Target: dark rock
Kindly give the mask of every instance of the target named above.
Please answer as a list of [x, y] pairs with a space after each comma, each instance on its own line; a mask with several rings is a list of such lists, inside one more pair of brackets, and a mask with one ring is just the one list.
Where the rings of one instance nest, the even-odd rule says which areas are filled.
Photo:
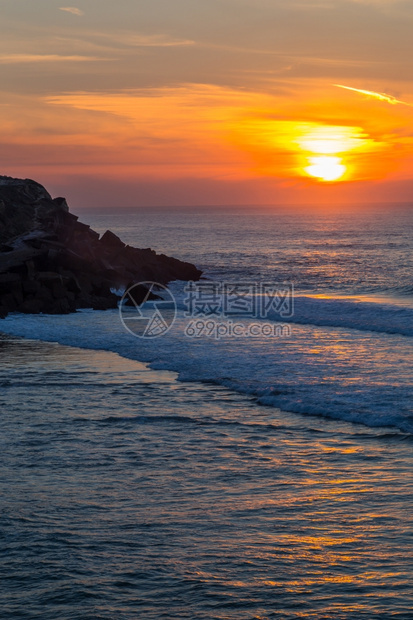
[[[70, 213], [65, 198], [52, 198], [45, 188], [33, 181], [0, 176], [0, 319], [13, 311], [32, 313], [63, 313], [72, 312], [79, 308], [109, 309], [116, 308], [119, 298], [111, 291], [126, 288], [140, 282], [152, 281], [164, 285], [173, 280], [198, 280], [202, 273], [194, 265], [163, 255], [159, 255], [149, 248], [138, 249], [124, 244], [118, 236], [107, 230], [102, 238], [86, 224], [79, 222], [77, 216]], [[134, 290], [134, 303], [141, 303], [148, 292], [144, 285]]]
[[13, 251], [13, 247], [5, 244], [1, 244], [0, 247], [0, 252], [9, 252]]
[[102, 244], [110, 248], [123, 248], [126, 246], [125, 245], [118, 236], [111, 232], [112, 231], [107, 230], [102, 236], [100, 240], [101, 244]]
[[20, 304], [17, 310], [20, 312], [30, 314], [39, 314], [44, 308], [44, 304], [43, 300], [34, 297], [32, 298], [26, 298], [22, 304]]
[[36, 294], [39, 288], [38, 282], [34, 280], [30, 279], [28, 279], [22, 281], [22, 287], [24, 294], [28, 295], [32, 294]]
[[62, 197], [55, 197], [57, 198], [53, 199], [53, 203], [57, 206], [63, 209], [68, 212], [69, 210], [69, 208], [66, 199]]
[[125, 305], [138, 306], [146, 300], [154, 300], [161, 298], [152, 292], [148, 293], [148, 288], [141, 284], [134, 285], [132, 282], [127, 288], [130, 289], [126, 300]]
[[1, 296], [1, 306], [5, 309], [6, 313], [16, 311], [19, 305], [16, 301], [12, 293], [7, 293], [2, 295]]
[[8, 290], [9, 288], [13, 283], [20, 282], [21, 280], [20, 276], [16, 273], [0, 273], [0, 290]]

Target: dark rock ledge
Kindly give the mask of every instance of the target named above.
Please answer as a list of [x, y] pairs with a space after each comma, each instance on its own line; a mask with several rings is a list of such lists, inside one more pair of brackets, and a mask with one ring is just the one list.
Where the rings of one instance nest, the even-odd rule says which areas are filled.
[[116, 308], [119, 297], [110, 291], [122, 289], [139, 282], [152, 281], [164, 284], [174, 280], [198, 280], [202, 273], [193, 265], [156, 252], [150, 249], [139, 249], [126, 245], [112, 232], [108, 231], [101, 237], [87, 225], [78, 221], [78, 217], [70, 213], [65, 198], [52, 198], [44, 187], [34, 181], [0, 176], [0, 317], [4, 317], [10, 312], [62, 314], [73, 312], [80, 308], [106, 309]]

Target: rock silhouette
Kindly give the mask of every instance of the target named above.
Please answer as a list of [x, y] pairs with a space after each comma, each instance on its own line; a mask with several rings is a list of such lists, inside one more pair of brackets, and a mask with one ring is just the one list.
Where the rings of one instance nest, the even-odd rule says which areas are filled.
[[199, 280], [202, 272], [193, 265], [151, 250], [131, 247], [109, 230], [101, 236], [87, 225], [78, 221], [78, 217], [70, 212], [65, 199], [60, 197], [53, 199], [44, 187], [35, 181], [0, 176], [0, 317], [4, 317], [10, 312], [59, 314], [73, 312], [81, 308], [105, 309], [116, 308], [119, 298], [115, 292], [140, 282], [153, 281], [164, 285], [173, 280]]

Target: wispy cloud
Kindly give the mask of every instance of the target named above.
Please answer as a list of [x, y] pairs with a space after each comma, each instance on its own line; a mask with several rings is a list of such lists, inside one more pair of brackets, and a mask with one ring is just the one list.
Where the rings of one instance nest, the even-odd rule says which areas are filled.
[[59, 6], [60, 10], [68, 12], [74, 15], [80, 16], [84, 15], [84, 12], [78, 8], [76, 7], [60, 7]]
[[370, 97], [374, 98], [380, 101], [386, 102], [390, 104], [395, 105], [399, 104], [408, 106], [413, 107], [413, 104], [408, 103], [398, 99], [390, 95], [384, 94], [386, 93], [381, 93], [350, 87], [343, 85], [338, 84], [334, 84], [336, 87], [356, 92], [364, 95]]
[[132, 47], [165, 47], [186, 46], [190, 46], [195, 44], [194, 40], [182, 39], [178, 39], [170, 38], [166, 35], [161, 34], [145, 35], [127, 33], [123, 33], [118, 35], [114, 34], [108, 35], [108, 38], [125, 46]]
[[19, 64], [23, 63], [56, 62], [89, 62], [107, 60], [109, 59], [88, 56], [72, 55], [73, 56], [55, 55], [46, 55], [24, 54], [0, 54], [0, 64]]

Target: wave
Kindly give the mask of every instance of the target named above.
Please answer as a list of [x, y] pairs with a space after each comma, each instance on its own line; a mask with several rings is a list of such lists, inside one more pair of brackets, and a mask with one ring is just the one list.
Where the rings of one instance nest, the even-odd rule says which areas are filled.
[[[283, 322], [291, 322], [301, 324], [309, 324], [321, 326], [339, 327], [390, 334], [397, 334], [413, 338], [413, 308], [401, 306], [389, 303], [382, 303], [353, 300], [349, 301], [344, 299], [334, 298], [320, 298], [303, 296], [294, 298], [294, 315], [289, 318], [282, 318]], [[271, 318], [275, 318], [274, 313]]]
[[[343, 328], [413, 337], [413, 306], [403, 300], [371, 296], [367, 299], [360, 296], [354, 297], [340, 297], [332, 295], [315, 296], [299, 294], [294, 296], [292, 316], [286, 316], [274, 311], [268, 313], [264, 320], [280, 321], [284, 323], [290, 323]], [[172, 286], [180, 310], [184, 312], [187, 308], [184, 302], [185, 294], [182, 290], [182, 283]], [[237, 318], [242, 318], [242, 313]]]
[[[300, 414], [323, 416], [362, 424], [372, 427], [395, 427], [406, 433], [413, 433], [413, 391], [411, 377], [411, 339], [399, 333], [409, 310], [377, 307], [374, 312], [367, 312], [374, 304], [354, 304], [355, 308], [350, 310], [351, 301], [302, 299], [296, 317], [313, 324], [295, 324], [291, 336], [282, 338], [189, 338], [184, 335], [187, 319], [180, 314], [168, 335], [152, 340], [135, 338], [124, 329], [116, 311], [78, 313], [64, 316], [38, 315], [11, 315], [2, 321], [0, 328], [10, 334], [91, 349], [112, 351], [124, 357], [148, 363], [154, 369], [176, 371], [180, 380], [217, 384], [247, 395], [260, 404]], [[339, 322], [340, 329], [331, 326]], [[50, 377], [53, 383], [57, 377]]]

